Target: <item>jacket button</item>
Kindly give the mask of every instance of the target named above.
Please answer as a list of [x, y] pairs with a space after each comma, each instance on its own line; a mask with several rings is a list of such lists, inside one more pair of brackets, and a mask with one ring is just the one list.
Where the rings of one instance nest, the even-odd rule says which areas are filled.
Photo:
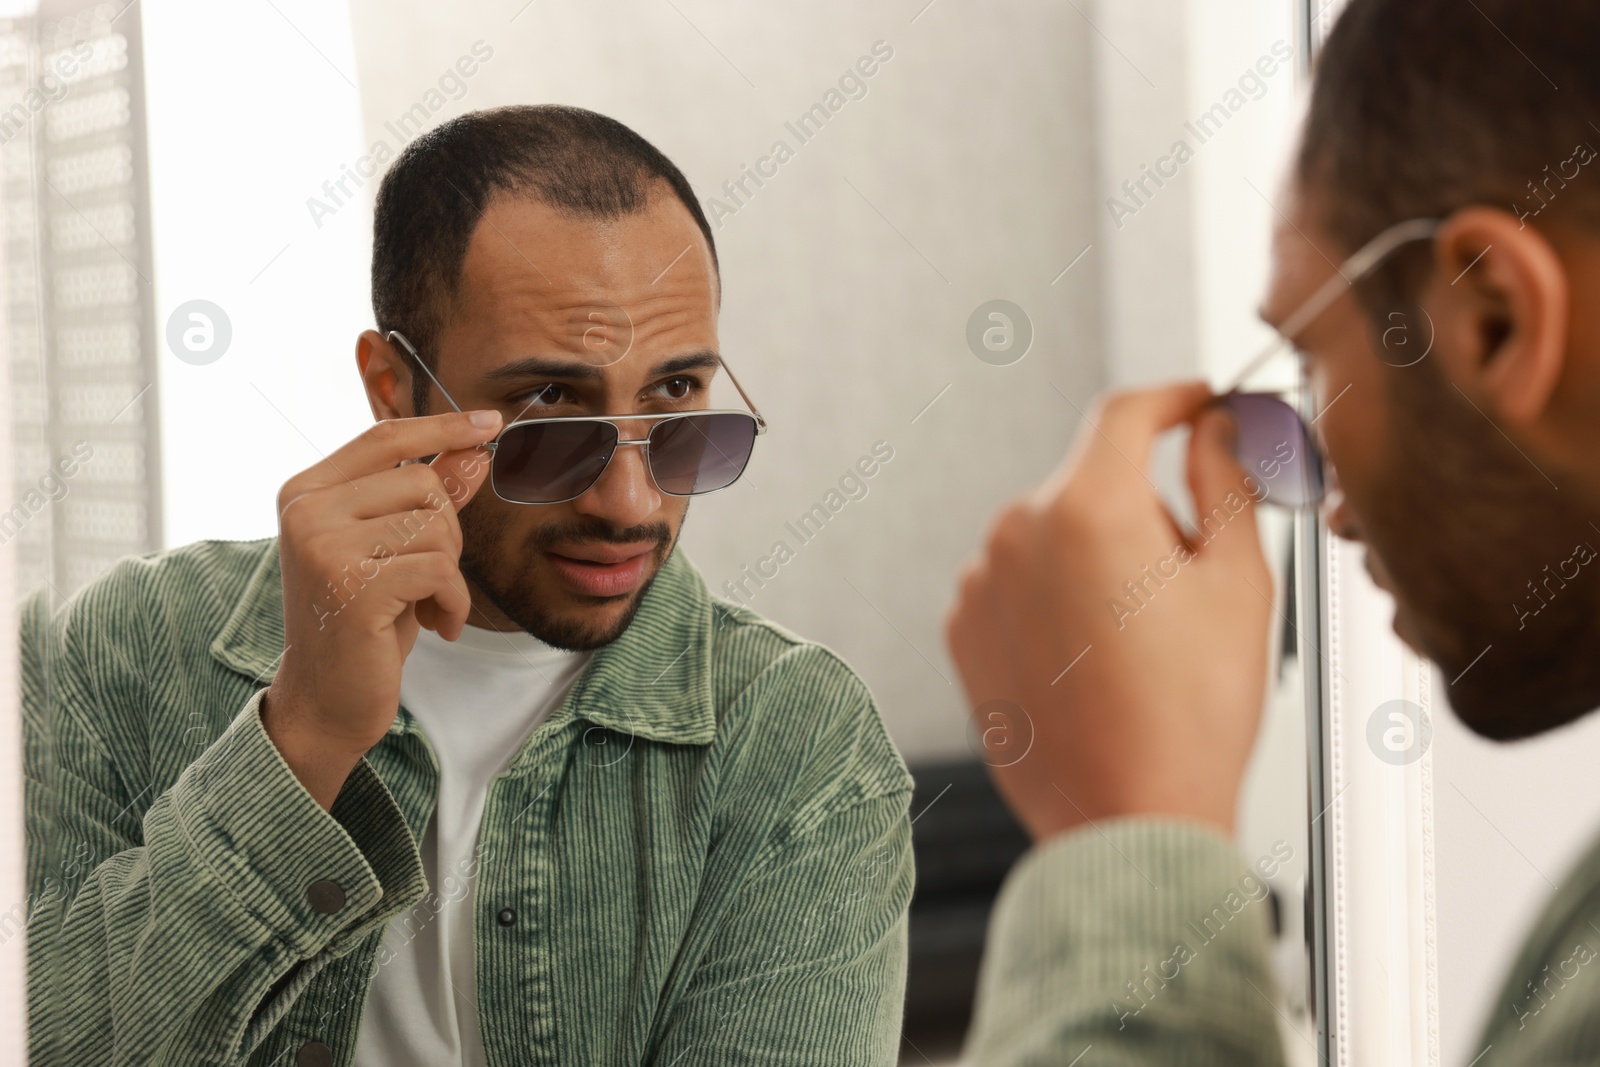
[[309, 1041], [298, 1050], [295, 1062], [297, 1067], [332, 1067], [334, 1062], [332, 1050], [326, 1044], [316, 1041]]
[[307, 890], [307, 898], [313, 909], [322, 914], [329, 915], [336, 913], [345, 906], [346, 896], [342, 888], [332, 880], [323, 879], [312, 883]]
[[503, 927], [509, 927], [514, 926], [517, 920], [517, 913], [513, 908], [505, 907], [498, 912], [496, 918], [498, 923]]

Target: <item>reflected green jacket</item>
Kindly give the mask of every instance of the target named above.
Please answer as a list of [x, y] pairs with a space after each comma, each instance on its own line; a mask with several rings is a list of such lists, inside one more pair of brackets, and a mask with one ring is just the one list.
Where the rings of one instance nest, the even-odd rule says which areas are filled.
[[[911, 780], [862, 681], [831, 651], [713, 597], [680, 549], [668, 559], [624, 636], [598, 651], [557, 712], [534, 732], [487, 794], [475, 902], [479, 1020], [490, 1065], [889, 1065], [896, 1060], [905, 976], [906, 916], [913, 880], [908, 813]], [[438, 771], [432, 750], [406, 709], [353, 773], [329, 814], [302, 788], [261, 727], [257, 706], [285, 646], [277, 540], [202, 543], [121, 562], [54, 611], [40, 592], [24, 603], [22, 665], [26, 719], [31, 1050], [35, 1067], [168, 1064], [348, 1064], [387, 923], [404, 910], [430, 906], [417, 844], [435, 803]], [[509, 905], [520, 919], [504, 928], [494, 915]]]

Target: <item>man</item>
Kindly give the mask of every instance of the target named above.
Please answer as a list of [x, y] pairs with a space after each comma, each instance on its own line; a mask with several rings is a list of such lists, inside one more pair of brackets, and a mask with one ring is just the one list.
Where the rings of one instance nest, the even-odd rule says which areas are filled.
[[30, 969], [33, 1064], [384, 1064], [892, 1064], [897, 1050], [910, 890], [909, 777], [863, 684], [832, 652], [714, 598], [676, 545], [690, 496], [735, 480], [763, 423], [752, 407], [708, 415], [720, 282], [710, 229], [682, 173], [642, 138], [613, 120], [571, 107], [516, 107], [469, 114], [416, 141], [391, 167], [377, 196], [372, 289], [377, 328], [360, 335], [356, 360], [377, 424], [282, 486], [276, 539], [202, 543], [122, 562], [50, 617], [36, 600], [25, 654], [34, 836]]
[[[1396, 632], [1442, 668], [1456, 714], [1482, 736], [1506, 740], [1556, 728], [1600, 703], [1600, 577], [1579, 566], [1534, 621], [1527, 619], [1528, 580], [1596, 538], [1600, 504], [1600, 314], [1588, 296], [1600, 287], [1600, 173], [1594, 166], [1600, 119], [1600, 7], [1577, 0], [1528, 5], [1514, 0], [1353, 0], [1325, 44], [1276, 241], [1265, 320], [1293, 335], [1318, 400], [1316, 429], [1339, 478], [1324, 512], [1334, 533], [1364, 542], [1373, 576], [1396, 596]], [[1100, 407], [1058, 475], [999, 515], [985, 551], [966, 573], [946, 633], [971, 701], [1015, 704], [1038, 731], [1031, 755], [995, 778], [1036, 843], [1009, 878], [993, 922], [969, 1058], [987, 1067], [1082, 1063], [1281, 1064], [1262, 909], [1249, 909], [1199, 948], [1186, 924], [1235, 892], [1248, 868], [1230, 841], [1239, 787], [1264, 695], [1271, 581], [1252, 521], [1231, 521], [1207, 540], [1178, 527], [1139, 472], [1159, 434], [1186, 423], [1194, 428], [1187, 479], [1202, 516], [1235, 495], [1246, 510], [1260, 486], [1233, 456], [1245, 430], [1197, 383], [1115, 395]], [[1578, 865], [1531, 933], [1482, 1032], [1480, 1066], [1593, 1062], [1600, 1057], [1600, 985], [1577, 978], [1528, 1020], [1528, 994], [1600, 950], [1600, 850]], [[1402, 240], [1365, 284], [1334, 283], [1335, 300], [1319, 313], [1296, 315], [1348, 257], [1385, 232]], [[1175, 551], [1183, 565], [1121, 630], [1107, 604], [1142, 567]], [[1434, 346], [1420, 362], [1384, 350], [1383, 329], [1424, 318], [1434, 323]]]

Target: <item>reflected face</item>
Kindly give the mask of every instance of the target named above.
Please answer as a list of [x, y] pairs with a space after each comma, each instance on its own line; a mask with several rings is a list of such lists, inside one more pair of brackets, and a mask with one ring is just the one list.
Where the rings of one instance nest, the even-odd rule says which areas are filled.
[[[1600, 702], [1600, 567], [1591, 563], [1600, 538], [1581, 494], [1556, 492], [1547, 476], [1466, 398], [1449, 376], [1450, 348], [1472, 333], [1451, 320], [1462, 304], [1432, 279], [1414, 305], [1371, 316], [1351, 293], [1340, 299], [1297, 338], [1321, 414], [1315, 426], [1337, 478], [1324, 514], [1333, 533], [1366, 544], [1368, 570], [1396, 600], [1394, 629], [1406, 643], [1439, 665], [1457, 715], [1474, 731], [1497, 740], [1525, 736], [1569, 722]], [[1328, 238], [1318, 223], [1313, 198], [1300, 193], [1274, 237], [1273, 276], [1262, 316], [1280, 323], [1353, 251]]]
[[[451, 317], [437, 342], [436, 373], [462, 408], [497, 408], [505, 419], [653, 413], [706, 408], [717, 357], [717, 284], [709, 247], [685, 206], [664, 192], [642, 213], [606, 220], [567, 217], [530, 198], [503, 196], [492, 201], [473, 235]], [[642, 447], [619, 447], [599, 480], [576, 500], [538, 505], [511, 503], [497, 497], [488, 483], [459, 514], [464, 543], [460, 568], [471, 584], [475, 607], [502, 629], [514, 624], [554, 646], [576, 649], [598, 647], [620, 637], [677, 539], [689, 499], [659, 492], [648, 472]], [[652, 424], [623, 422], [624, 438], [644, 438]], [[447, 401], [430, 385], [429, 411], [448, 410]]]

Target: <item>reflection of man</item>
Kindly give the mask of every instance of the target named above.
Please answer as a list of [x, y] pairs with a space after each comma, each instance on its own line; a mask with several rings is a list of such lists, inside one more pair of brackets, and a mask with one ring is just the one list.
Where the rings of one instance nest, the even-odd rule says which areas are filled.
[[[1325, 516], [1334, 532], [1366, 543], [1370, 570], [1396, 596], [1396, 631], [1441, 666], [1455, 712], [1479, 734], [1505, 740], [1557, 728], [1600, 703], [1600, 575], [1575, 561], [1600, 540], [1600, 318], [1589, 296], [1600, 283], [1600, 175], [1559, 161], [1593, 158], [1600, 122], [1600, 6], [1580, 0], [1531, 5], [1515, 0], [1353, 0], [1330, 37], [1319, 68], [1288, 203], [1274, 243], [1274, 273], [1263, 314], [1303, 351], [1321, 411], [1316, 424], [1340, 478]], [[1189, 925], [1227, 899], [1248, 869], [1229, 841], [1241, 777], [1262, 705], [1271, 606], [1268, 574], [1252, 523], [1231, 522], [1119, 632], [1105, 605], [1128, 577], [1183, 535], [1136, 469], [1163, 430], [1190, 422], [1189, 482], [1202, 515], [1244, 481], [1231, 449], [1244, 447], [1246, 425], [1209, 406], [1204, 385], [1178, 385], [1110, 399], [1057, 477], [1000, 515], [985, 553], [967, 574], [947, 632], [970, 698], [1020, 704], [1038, 730], [1032, 754], [995, 778], [1037, 843], [1011, 875], [995, 917], [970, 1052], [981, 1066], [1058, 1064], [1091, 1063], [1279, 1064], [1262, 908], [1246, 908], [1213, 940], [1198, 948]], [[1600, 848], [1573, 870], [1528, 938], [1483, 1033], [1479, 1066], [1593, 1062], [1600, 1057], [1600, 983], [1583, 963], [1600, 955]], [[1394, 225], [1431, 218], [1353, 293], [1339, 281], [1336, 301], [1307, 322], [1285, 325], [1345, 258]], [[1382, 329], [1419, 306], [1437, 329], [1432, 351], [1421, 361], [1382, 351]], [[1534, 603], [1549, 565], [1574, 560]], [[1164, 967], [1180, 943], [1194, 951]], [[1070, 673], [1061, 666], [1091, 645]]]
[[720, 287], [710, 230], [682, 173], [631, 130], [589, 111], [550, 107], [475, 112], [416, 141], [387, 173], [377, 199], [372, 287], [378, 329], [361, 334], [356, 357], [377, 425], [289, 481], [279, 495], [280, 537], [254, 542], [207, 542], [122, 563], [82, 592], [25, 646], [28, 712], [42, 756], [31, 763], [32, 1037], [34, 1064], [702, 1064], [892, 1064], [897, 1050], [910, 884], [909, 778], [861, 681], [832, 652], [713, 598], [676, 544], [690, 495], [732, 483], [764, 424], [752, 409], [710, 410]]

